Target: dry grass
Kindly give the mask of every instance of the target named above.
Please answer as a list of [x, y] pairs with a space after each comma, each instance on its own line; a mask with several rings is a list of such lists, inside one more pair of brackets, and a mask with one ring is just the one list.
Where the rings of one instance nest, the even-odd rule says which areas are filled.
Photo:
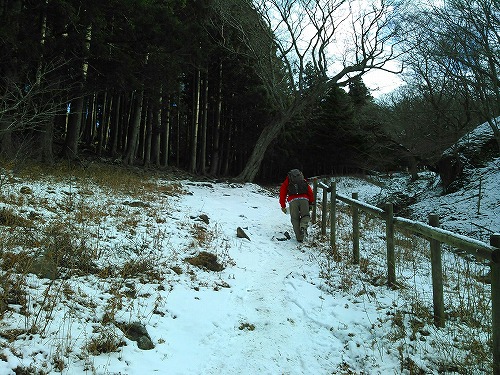
[[0, 226], [7, 226], [12, 228], [17, 227], [21, 227], [30, 228], [34, 226], [33, 221], [25, 218], [15, 213], [13, 209], [6, 208], [2, 208], [0, 211]]
[[[438, 359], [434, 366], [445, 374], [449, 371], [462, 374], [491, 373], [491, 301], [489, 287], [484, 282], [488, 277], [489, 268], [485, 265], [471, 261], [458, 254], [452, 249], [443, 246], [443, 273], [445, 300], [446, 328], [437, 329], [434, 325], [429, 241], [407, 232], [397, 232], [395, 237], [396, 259], [396, 277], [399, 288], [397, 294], [399, 298], [394, 302], [397, 308], [386, 317], [393, 327], [386, 337], [400, 348], [401, 370], [413, 374], [425, 374], [414, 359], [419, 358], [431, 348], [430, 358]], [[337, 204], [337, 247], [334, 254], [326, 247], [323, 252], [331, 257], [322, 266], [322, 275], [327, 285], [336, 290], [342, 290], [357, 295], [364, 294], [374, 287], [386, 287], [387, 275], [385, 233], [385, 223], [362, 212], [360, 218], [360, 265], [352, 265], [352, 211], [349, 206]], [[328, 243], [328, 238], [318, 235], [319, 242], [324, 244]], [[359, 290], [359, 281], [366, 285], [365, 290]], [[321, 222], [320, 210], [317, 222]]]
[[[99, 306], [77, 287], [78, 283], [66, 281], [75, 277], [98, 276], [105, 283], [112, 279], [134, 280], [133, 284], [151, 282], [161, 284], [165, 278], [165, 272], [170, 272], [170, 266], [160, 253], [168, 242], [167, 234], [152, 229], [142, 238], [132, 238], [129, 243], [124, 243], [118, 248], [103, 248], [100, 241], [103, 225], [111, 216], [121, 218], [122, 228], [134, 236], [141, 223], [131, 212], [131, 208], [119, 201], [164, 201], [165, 209], [169, 197], [185, 194], [181, 183], [160, 184], [151, 179], [151, 173], [114, 165], [90, 164], [84, 168], [62, 164], [50, 167], [26, 163], [21, 170], [5, 163], [0, 165], [0, 256], [0, 315], [18, 313], [23, 314], [26, 328], [20, 331], [44, 334], [51, 324], [54, 311], [60, 304], [76, 305], [80, 308], [94, 310]], [[137, 294], [117, 288], [109, 290], [112, 294], [107, 303], [108, 316], [124, 307], [123, 299], [141, 297]], [[89, 351], [95, 353], [115, 350], [113, 337], [101, 337], [93, 342], [89, 342]], [[27, 282], [35, 274], [42, 280], [50, 280], [44, 285], [38, 285], [41, 297], [36, 301], [32, 300], [30, 287]], [[121, 264], [105, 264], [110, 252], [135, 254]], [[134, 210], [144, 211], [158, 223], [162, 221], [161, 213], [145, 205]], [[63, 355], [54, 355], [53, 363], [56, 368], [64, 368]], [[31, 187], [35, 182], [40, 184], [40, 191], [34, 191]], [[108, 201], [103, 201], [102, 195], [109, 195]], [[44, 210], [54, 215], [38, 214]], [[52, 188], [56, 184], [67, 188]], [[100, 347], [99, 341], [108, 342]], [[21, 374], [26, 369], [19, 369]], [[10, 333], [3, 331], [4, 336]]]
[[[229, 256], [229, 243], [220, 238], [218, 226], [185, 220], [176, 221], [182, 232], [191, 234], [182, 245], [175, 249], [169, 243], [172, 233], [161, 224], [171, 219], [170, 199], [186, 193], [181, 183], [156, 180], [151, 172], [114, 165], [88, 164], [85, 168], [62, 164], [50, 168], [27, 164], [10, 174], [0, 171], [0, 317], [15, 317], [21, 321], [22, 329], [4, 329], [0, 335], [13, 342], [27, 334], [44, 338], [51, 351], [45, 367], [64, 372], [72, 352], [87, 363], [89, 374], [95, 371], [90, 356], [119, 351], [124, 344], [123, 335], [115, 329], [117, 320], [126, 318], [146, 320], [155, 314], [166, 315], [166, 297], [180, 277], [189, 278], [200, 287], [215, 287], [208, 282], [197, 280], [197, 268], [220, 270], [233, 261]], [[86, 333], [84, 346], [74, 347], [76, 339], [64, 336], [74, 325], [94, 326], [92, 334]], [[200, 254], [195, 267], [184, 261], [187, 254]], [[16, 373], [37, 374], [32, 367], [17, 367]], [[87, 321], [82, 323], [74, 316], [84, 316]], [[13, 355], [21, 356], [12, 344]], [[153, 295], [154, 303], [148, 304]]]
[[224, 266], [221, 264], [219, 262], [216, 254], [213, 254], [208, 252], [202, 251], [197, 255], [193, 257], [186, 258], [186, 262], [197, 267], [208, 270], [217, 272], [223, 270]]
[[121, 347], [125, 346], [126, 344], [122, 337], [115, 332], [114, 327], [98, 326], [96, 330], [96, 335], [92, 337], [86, 345], [86, 351], [91, 355], [97, 356], [101, 354], [115, 352], [119, 351]]
[[[35, 180], [43, 180], [47, 178], [58, 181], [66, 181], [69, 183], [74, 183], [78, 182], [79, 186], [91, 183], [114, 192], [132, 195], [142, 195], [146, 193], [169, 195], [180, 195], [186, 193], [180, 183], [172, 183], [164, 186], [160, 186], [155, 182], [151, 180], [155, 173], [141, 168], [126, 167], [119, 164], [93, 163], [92, 162], [85, 165], [81, 165], [73, 163], [60, 163], [53, 166], [49, 166], [32, 163], [25, 163], [22, 168], [18, 168], [16, 176], [26, 181]], [[83, 189], [81, 193], [93, 194], [92, 190]], [[4, 170], [11, 170], [12, 166], [4, 163]], [[13, 180], [11, 178], [5, 184]], [[161, 176], [166, 177], [164, 173]]]

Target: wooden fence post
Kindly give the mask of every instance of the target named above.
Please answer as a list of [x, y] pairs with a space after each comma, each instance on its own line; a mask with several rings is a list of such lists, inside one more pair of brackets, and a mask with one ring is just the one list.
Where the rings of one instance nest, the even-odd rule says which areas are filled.
[[[360, 238], [359, 217], [359, 211], [357, 207], [355, 206], [351, 206], [352, 208], [352, 214], [353, 236], [353, 263], [355, 264], [359, 264], [359, 242]], [[358, 194], [359, 193], [356, 192], [352, 193], [352, 199], [358, 200]]]
[[330, 244], [333, 252], [335, 253], [336, 251], [336, 182], [332, 181], [330, 187], [331, 196], [330, 199]]
[[[438, 240], [431, 239], [430, 241], [432, 276], [433, 298], [434, 323], [436, 327], [445, 327], [444, 302], [443, 293], [442, 270], [441, 248], [441, 244]], [[429, 224], [434, 227], [439, 227], [439, 219], [438, 215], [432, 214], [429, 217]]]
[[393, 203], [387, 203], [385, 207], [386, 219], [386, 233], [387, 255], [387, 263], [388, 273], [387, 280], [388, 286], [392, 287], [395, 286], [396, 281], [395, 272], [395, 258], [394, 235], [394, 218]]
[[313, 187], [314, 203], [312, 213], [311, 221], [313, 224], [316, 223], [317, 212], [317, 208], [316, 204], [317, 200], [318, 182], [318, 178], [314, 178], [313, 183]]
[[328, 205], [327, 204], [328, 202], [327, 189], [323, 188], [323, 192], [322, 211], [322, 219], [321, 230], [321, 234], [324, 235], [326, 234], [326, 225], [327, 213], [327, 209]]
[[[492, 341], [493, 363], [493, 375], [500, 375], [500, 264], [494, 261], [490, 262], [491, 272], [491, 288], [492, 310]], [[490, 245], [500, 249], [500, 234], [495, 234], [490, 237]]]

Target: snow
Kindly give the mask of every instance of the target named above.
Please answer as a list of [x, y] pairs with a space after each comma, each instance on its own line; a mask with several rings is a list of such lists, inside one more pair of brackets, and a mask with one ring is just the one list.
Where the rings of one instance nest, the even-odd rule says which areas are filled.
[[[444, 152], [445, 155], [453, 154], [456, 149], [465, 148], [470, 152], [478, 151], [483, 146], [485, 142], [495, 137], [494, 136], [493, 130], [488, 122], [485, 122], [466, 134], [457, 141], [454, 145]], [[500, 124], [500, 117], [498, 117], [493, 120], [493, 124]]]
[[[427, 373], [436, 375], [447, 361], [466, 357], [468, 351], [446, 343], [460, 323], [439, 331], [424, 321], [414, 339], [397, 335], [398, 330], [415, 324], [415, 317], [402, 312], [409, 309], [408, 295], [419, 294], [428, 301], [431, 290], [424, 252], [412, 260], [414, 269], [399, 266], [398, 278], [417, 289], [392, 290], [384, 285], [384, 252], [383, 231], [370, 230], [363, 234], [361, 251], [370, 271], [346, 262], [332, 262], [327, 240], [319, 237], [319, 227], [311, 225], [309, 238], [302, 244], [294, 240], [278, 241], [285, 231], [292, 233], [289, 217], [280, 211], [276, 187], [264, 188], [257, 185], [155, 178], [149, 181], [156, 188], [132, 193], [108, 189], [92, 180], [47, 177], [15, 180], [3, 183], [0, 208], [13, 210], [23, 217], [36, 217], [41, 227], [48, 228], [55, 223], [63, 223], [80, 234], [75, 238], [93, 253], [99, 270], [109, 269], [110, 276], [94, 273], [80, 273], [53, 281], [28, 273], [24, 287], [28, 297], [25, 305], [30, 314], [22, 314], [22, 302], [14, 303], [3, 313], [0, 328], [0, 374], [12, 375], [17, 367], [44, 374], [407, 374], [412, 363]], [[349, 196], [355, 191], [359, 193], [359, 200], [374, 203], [391, 190], [403, 190], [423, 197], [416, 206], [414, 220], [436, 209], [443, 215], [443, 227], [460, 231], [471, 228], [468, 219], [475, 200], [458, 202], [460, 196], [441, 196], [434, 176], [423, 174], [419, 185], [409, 185], [409, 176], [401, 175], [386, 179], [384, 187], [359, 178], [337, 178], [337, 193]], [[496, 232], [500, 231], [498, 173], [491, 167], [484, 179], [482, 209], [473, 218], [475, 223]], [[118, 323], [140, 322], [145, 326], [154, 345], [152, 350], [142, 350], [111, 321]], [[225, 268], [219, 272], [201, 269], [186, 262], [186, 258], [197, 255], [201, 250], [215, 254]], [[113, 351], [88, 354], [89, 343], [105, 342], [108, 337], [126, 343]], [[119, 272], [125, 263], [133, 261], [147, 266], [151, 273], [138, 273], [128, 277]], [[349, 254], [348, 230], [349, 217], [343, 214], [339, 250]], [[32, 247], [19, 244], [17, 249], [40, 253], [41, 245], [32, 240]], [[0, 226], [4, 240], [18, 231]], [[236, 237], [237, 227], [243, 228], [249, 239]], [[21, 233], [37, 238], [31, 229], [21, 227]], [[28, 195], [18, 193], [23, 185], [32, 189]], [[79, 214], [91, 219], [78, 222]], [[478, 263], [478, 273], [488, 271]], [[21, 330], [11, 339], [12, 329]], [[208, 224], [199, 218], [208, 215]], [[475, 331], [478, 337], [484, 335], [483, 331]], [[452, 215], [464, 221], [451, 220]]]

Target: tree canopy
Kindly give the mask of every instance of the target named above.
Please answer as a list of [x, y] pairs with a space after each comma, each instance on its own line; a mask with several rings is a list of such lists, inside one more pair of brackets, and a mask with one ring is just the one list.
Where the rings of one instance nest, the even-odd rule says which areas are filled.
[[[498, 74], [498, 3], [484, 0], [446, 2], [447, 7], [437, 8], [427, 5], [424, 12], [413, 13], [404, 1], [371, 1], [362, 3], [354, 0], [317, 1], [291, 0], [113, 0], [82, 2], [78, 0], [0, 1], [0, 157], [21, 163], [28, 157], [50, 164], [62, 158], [79, 161], [91, 156], [128, 165], [162, 168], [176, 167], [201, 175], [236, 177], [239, 181], [278, 180], [292, 167], [302, 167], [308, 175], [432, 163], [447, 144], [479, 119], [493, 119], [499, 113]], [[388, 62], [396, 58], [406, 65], [407, 88], [381, 101], [375, 101], [362, 79], [369, 70], [388, 70]], [[424, 139], [437, 136], [447, 141], [434, 147]]]

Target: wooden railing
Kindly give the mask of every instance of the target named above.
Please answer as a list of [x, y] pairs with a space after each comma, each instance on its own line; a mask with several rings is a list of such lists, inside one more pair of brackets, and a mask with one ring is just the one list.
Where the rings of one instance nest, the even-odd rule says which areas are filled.
[[[360, 229], [359, 224], [359, 212], [362, 211], [370, 215], [385, 221], [386, 231], [387, 283], [389, 287], [394, 287], [396, 283], [394, 233], [395, 228], [402, 229], [411, 233], [418, 234], [429, 240], [431, 253], [431, 265], [433, 297], [434, 323], [436, 327], [444, 327], [445, 323], [441, 254], [441, 244], [447, 244], [480, 258], [489, 261], [491, 272], [492, 327], [493, 375], [500, 375], [500, 234], [492, 234], [489, 244], [439, 228], [439, 219], [437, 215], [429, 215], [429, 224], [414, 221], [394, 216], [392, 203], [387, 203], [384, 210], [358, 200], [358, 193], [352, 193], [352, 198], [336, 193], [336, 182], [331, 182], [329, 186], [315, 179], [313, 186], [315, 201], [318, 195], [318, 190], [322, 189], [321, 234], [326, 235], [327, 216], [329, 212], [330, 226], [330, 245], [333, 251], [336, 251], [336, 206], [337, 200], [348, 204], [352, 209], [352, 220], [353, 230], [352, 251], [353, 263], [358, 264], [360, 259], [359, 252]], [[316, 222], [317, 216], [317, 208], [315, 204], [312, 213], [312, 223]], [[328, 203], [328, 193], [330, 193], [330, 200]]]

